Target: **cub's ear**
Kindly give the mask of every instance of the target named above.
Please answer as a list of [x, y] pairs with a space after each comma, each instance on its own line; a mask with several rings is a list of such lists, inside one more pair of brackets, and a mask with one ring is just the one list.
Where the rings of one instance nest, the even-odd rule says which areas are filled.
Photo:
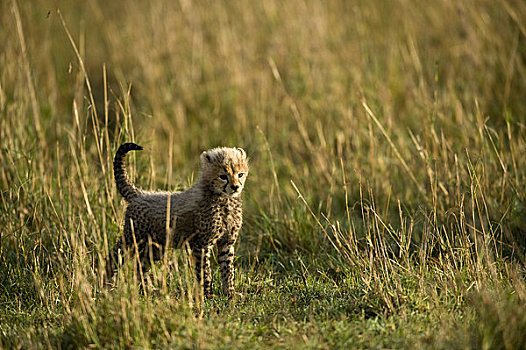
[[209, 154], [205, 151], [204, 150], [201, 154], [200, 158], [202, 162], [211, 162], [211, 158]]
[[246, 154], [245, 150], [241, 148], [237, 148], [237, 149], [242, 155], [243, 159], [246, 159]]

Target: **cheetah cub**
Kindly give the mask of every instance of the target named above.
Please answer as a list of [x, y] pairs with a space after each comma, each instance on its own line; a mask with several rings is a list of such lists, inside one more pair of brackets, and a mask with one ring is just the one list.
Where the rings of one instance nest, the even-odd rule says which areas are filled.
[[246, 152], [240, 148], [216, 148], [203, 152], [200, 157], [201, 169], [197, 183], [185, 191], [176, 193], [146, 191], [136, 188], [129, 180], [124, 163], [125, 155], [132, 150], [142, 150], [142, 147], [133, 143], [126, 143], [119, 146], [114, 159], [114, 173], [117, 189], [128, 203], [125, 214], [123, 235], [113, 248], [108, 259], [107, 275], [111, 278], [117, 269], [120, 250], [133, 252], [137, 252], [141, 262], [139, 267], [144, 272], [148, 269], [150, 261], [156, 261], [162, 257], [165, 247], [179, 247], [187, 241], [194, 257], [197, 280], [202, 291], [206, 297], [211, 293], [211, 278], [210, 255], [213, 247], [217, 242], [223, 293], [231, 297], [234, 292], [233, 284], [234, 268], [233, 263], [235, 243], [242, 224], [242, 202], [241, 195], [249, 170]]

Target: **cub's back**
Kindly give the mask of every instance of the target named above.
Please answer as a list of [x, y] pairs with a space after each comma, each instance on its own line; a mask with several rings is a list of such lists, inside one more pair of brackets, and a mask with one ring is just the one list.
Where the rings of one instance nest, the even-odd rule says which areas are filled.
[[155, 242], [164, 244], [165, 240], [167, 224], [167, 214], [168, 198], [170, 198], [170, 228], [175, 228], [174, 235], [175, 242], [185, 239], [195, 232], [195, 218], [199, 208], [199, 204], [202, 199], [200, 191], [191, 188], [184, 192], [179, 193], [157, 192], [144, 193], [139, 197], [131, 201], [126, 209], [125, 220], [125, 224], [131, 231], [133, 226], [133, 231], [137, 237], [142, 237], [151, 236]]

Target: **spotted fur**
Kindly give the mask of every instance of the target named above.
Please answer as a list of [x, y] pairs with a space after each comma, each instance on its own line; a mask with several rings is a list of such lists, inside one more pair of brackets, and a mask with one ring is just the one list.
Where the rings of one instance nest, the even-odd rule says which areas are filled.
[[[125, 251], [137, 252], [140, 259], [140, 267], [144, 273], [148, 269], [150, 261], [155, 261], [161, 258], [166, 247], [180, 247], [187, 241], [193, 254], [197, 279], [204, 294], [209, 295], [211, 291], [211, 277], [210, 256], [213, 246], [217, 243], [223, 293], [230, 296], [234, 292], [233, 284], [234, 268], [233, 264], [235, 243], [242, 224], [242, 202], [241, 195], [248, 173], [248, 160], [244, 149], [222, 147], [203, 152], [200, 157], [201, 167], [200, 177], [195, 185], [183, 192], [174, 193], [145, 191], [137, 188], [131, 183], [127, 175], [124, 163], [126, 153], [132, 150], [142, 150], [143, 148], [133, 143], [125, 143], [118, 148], [114, 160], [114, 175], [118, 190], [128, 203], [125, 214], [123, 236], [114, 246], [108, 260], [108, 275], [112, 277], [118, 266], [119, 256], [126, 257]], [[169, 207], [170, 213], [166, 215]]]

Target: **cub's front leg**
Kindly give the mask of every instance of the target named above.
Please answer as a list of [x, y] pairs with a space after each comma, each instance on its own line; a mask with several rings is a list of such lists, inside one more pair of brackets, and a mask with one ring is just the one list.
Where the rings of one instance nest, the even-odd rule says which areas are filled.
[[237, 235], [237, 231], [235, 234], [227, 235], [219, 240], [217, 243], [218, 247], [219, 261], [221, 275], [222, 281], [222, 289], [224, 294], [230, 297], [234, 296], [234, 288], [233, 284], [234, 280], [234, 246], [236, 241]]
[[211, 293], [211, 273], [210, 260], [211, 246], [204, 247], [200, 246], [193, 246], [192, 251], [195, 262], [195, 267], [196, 275], [199, 287], [205, 296], [209, 296]]

